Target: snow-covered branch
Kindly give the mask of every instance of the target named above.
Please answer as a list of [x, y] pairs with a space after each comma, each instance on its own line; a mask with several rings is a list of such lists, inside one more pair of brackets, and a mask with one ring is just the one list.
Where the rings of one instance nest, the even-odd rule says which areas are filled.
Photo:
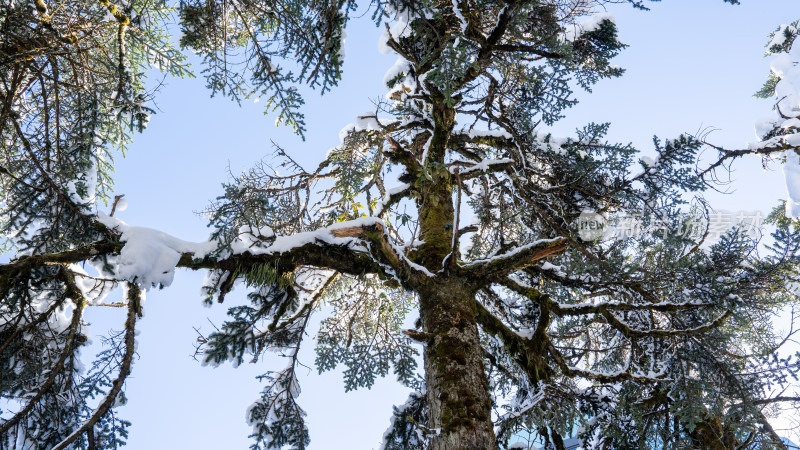
[[462, 267], [476, 276], [494, 280], [503, 278], [508, 274], [523, 269], [540, 260], [561, 253], [567, 249], [567, 239], [560, 237], [551, 239], [542, 239], [515, 248], [506, 252], [487, 259], [481, 259], [472, 261]]

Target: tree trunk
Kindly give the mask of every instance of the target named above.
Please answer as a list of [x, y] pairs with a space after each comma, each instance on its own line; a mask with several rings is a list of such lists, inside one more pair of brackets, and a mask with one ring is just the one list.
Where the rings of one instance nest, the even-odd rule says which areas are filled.
[[[476, 290], [468, 281], [451, 273], [453, 258], [458, 258], [452, 247], [456, 213], [453, 203], [453, 176], [445, 167], [445, 156], [449, 138], [455, 123], [455, 109], [447, 106], [441, 93], [432, 96], [432, 116], [435, 124], [427, 154], [421, 160], [423, 165], [418, 183], [421, 196], [419, 207], [420, 237], [423, 243], [412, 258], [437, 276], [418, 280], [415, 287], [420, 299], [420, 317], [424, 332], [429, 337], [424, 352], [426, 394], [429, 407], [429, 426], [439, 432], [432, 438], [430, 450], [496, 449], [491, 413], [491, 405], [487, 377], [485, 372], [474, 306]], [[428, 86], [432, 93], [436, 91], [434, 86]]]
[[694, 428], [690, 434], [693, 444], [700, 448], [712, 450], [725, 450], [733, 448], [738, 448], [738, 443], [731, 433], [724, 428], [717, 418], [711, 417], [702, 420], [695, 424]]
[[482, 359], [482, 353], [474, 311], [472, 307], [475, 293], [470, 290], [465, 280], [450, 277], [432, 280], [426, 288], [420, 290], [420, 310], [423, 329], [431, 337], [424, 351], [425, 372], [431, 427], [440, 431], [432, 440], [430, 450], [477, 449], [490, 449], [496, 447], [490, 410], [491, 406], [487, 379]]

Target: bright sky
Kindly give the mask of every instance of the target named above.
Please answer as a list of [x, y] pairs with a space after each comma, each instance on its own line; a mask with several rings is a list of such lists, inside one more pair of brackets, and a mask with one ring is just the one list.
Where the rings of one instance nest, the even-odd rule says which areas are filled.
[[[629, 7], [613, 7], [622, 41], [630, 45], [615, 62], [629, 71], [622, 78], [599, 83], [554, 129], [556, 135], [566, 135], [589, 121], [612, 122], [611, 140], [631, 141], [646, 152], [652, 149], [651, 138], [655, 134], [665, 139], [711, 126], [717, 130], [709, 136], [715, 144], [741, 148], [755, 139], [753, 125], [758, 118], [769, 115], [770, 102], [751, 97], [767, 76], [769, 61], [762, 57], [768, 34], [779, 25], [800, 18], [798, 0], [743, 0], [743, 5], [734, 7], [717, 0], [669, 0], [653, 4], [651, 12], [634, 11]], [[221, 192], [220, 185], [227, 177], [227, 167], [235, 174], [270, 154], [272, 139], [309, 168], [314, 167], [330, 148], [338, 144], [338, 130], [373, 108], [371, 100], [383, 96], [382, 76], [396, 58], [376, 51], [379, 32], [366, 17], [354, 21], [348, 30], [344, 79], [339, 88], [321, 98], [317, 93], [307, 93], [305, 110], [309, 132], [306, 142], [273, 125], [275, 116], [263, 116], [263, 105], [249, 102], [240, 107], [224, 98], [209, 99], [202, 80], [168, 80], [156, 99], [160, 108], [145, 133], [136, 137], [127, 158], [117, 160], [116, 194], [125, 194], [130, 207], [116, 216], [130, 224], [157, 228], [186, 240], [203, 241], [209, 236], [205, 218], [195, 215]], [[205, 334], [214, 330], [209, 320], [220, 325], [228, 306], [244, 300], [244, 289], [237, 290], [222, 304], [206, 310], [201, 304], [200, 290], [203, 274], [181, 271], [168, 289], [147, 292], [146, 317], [140, 322], [139, 355], [126, 386], [129, 405], [121, 409], [121, 416], [133, 422], [128, 449], [244, 449], [250, 446], [244, 413], [262, 388], [253, 376], [286, 365], [279, 358], [239, 367], [202, 367], [192, 357], [196, 326]], [[371, 388], [345, 394], [339, 373], [315, 374], [313, 343], [310, 336], [300, 360], [310, 367], [301, 379], [300, 404], [307, 410], [312, 449], [368, 449], [377, 447], [390, 418], [393, 404], [403, 403], [408, 393], [390, 377]], [[758, 157], [737, 162], [732, 196], [711, 195], [712, 205], [720, 209], [769, 211], [786, 192], [778, 163], [773, 163], [773, 171], [763, 172]], [[96, 323], [95, 336], [107, 325], [121, 330], [124, 317], [120, 310], [88, 311], [88, 321]]]

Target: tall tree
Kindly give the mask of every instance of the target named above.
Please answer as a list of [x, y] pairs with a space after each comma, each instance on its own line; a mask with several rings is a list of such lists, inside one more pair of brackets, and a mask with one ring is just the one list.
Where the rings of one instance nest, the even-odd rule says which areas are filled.
[[[712, 244], [708, 210], [700, 195], [707, 185], [693, 168], [703, 141], [688, 135], [653, 142], [658, 158], [639, 158], [631, 145], [606, 142], [607, 124], [589, 124], [572, 137], [558, 138], [545, 131], [574, 103], [573, 90], [623, 73], [609, 62], [622, 48], [612, 16], [600, 13], [604, 0], [371, 2], [374, 20], [388, 23], [380, 46], [399, 57], [385, 81], [389, 92], [373, 113], [361, 117], [315, 170], [305, 170], [280, 148], [276, 158], [232, 180], [208, 210], [214, 230], [211, 241], [194, 245], [95, 211], [95, 200], [106, 185], [106, 149], [127, 139], [122, 124], [140, 124], [146, 115], [141, 74], [150, 63], [182, 75], [181, 56], [169, 48], [160, 20], [167, 11], [163, 4], [68, 2], [51, 5], [8, 3], [2, 14], [2, 175], [6, 197], [3, 228], [19, 255], [0, 267], [2, 395], [21, 405], [0, 423], [3, 444], [12, 448], [114, 448], [125, 438], [127, 424], [113, 413], [131, 368], [143, 289], [170, 284], [175, 268], [207, 269], [207, 302], [222, 302], [239, 281], [250, 288], [250, 304], [231, 307], [229, 321], [202, 341], [201, 356], [209, 363], [258, 359], [271, 349], [289, 353], [287, 369], [264, 374], [265, 391], [248, 412], [256, 448], [305, 448], [309, 439], [298, 397], [297, 356], [311, 318], [323, 303], [333, 306], [318, 334], [317, 367], [325, 371], [343, 364], [346, 389], [366, 387], [392, 370], [399, 381], [417, 390], [395, 412], [383, 448], [505, 448], [516, 432], [532, 430], [544, 444], [563, 450], [563, 437], [577, 432], [588, 448], [785, 448], [768, 422], [768, 404], [796, 401], [789, 376], [798, 373], [798, 360], [774, 357], [781, 340], [771, 329], [770, 313], [797, 301], [791, 286], [797, 275], [800, 227], [778, 209], [771, 217], [775, 230], [769, 253], [762, 255], [753, 236], [736, 227]], [[304, 134], [298, 83], [329, 89], [341, 78], [342, 38], [355, 2], [208, 1], [181, 2], [182, 44], [203, 56], [209, 88], [237, 99], [264, 94], [280, 120]], [[86, 340], [82, 310], [98, 303], [118, 284], [125, 288], [125, 328], [84, 375], [79, 371], [77, 351]], [[796, 27], [783, 27], [772, 42], [790, 55]], [[777, 121], [773, 128], [792, 135], [798, 127]], [[791, 136], [780, 139], [781, 151], [797, 146]], [[785, 98], [779, 81], [764, 91]], [[720, 167], [735, 150], [721, 150]], [[416, 366], [420, 352], [424, 366], [421, 377]]]

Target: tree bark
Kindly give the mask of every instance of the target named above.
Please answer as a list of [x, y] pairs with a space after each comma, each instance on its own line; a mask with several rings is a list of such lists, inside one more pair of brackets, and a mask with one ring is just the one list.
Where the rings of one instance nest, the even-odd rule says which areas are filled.
[[430, 450], [481, 449], [496, 448], [492, 421], [488, 380], [484, 367], [474, 304], [477, 288], [458, 272], [454, 264], [457, 255], [453, 245], [456, 212], [453, 203], [453, 176], [447, 169], [445, 163], [446, 150], [455, 122], [455, 110], [445, 102], [445, 98], [430, 85], [434, 130], [429, 142], [427, 152], [420, 156], [421, 168], [416, 184], [421, 196], [419, 208], [420, 237], [422, 242], [413, 258], [415, 262], [426, 267], [434, 276], [417, 278], [412, 282], [420, 300], [420, 316], [424, 334], [429, 337], [424, 352], [426, 395], [429, 408], [429, 427], [437, 431], [430, 442]]
[[717, 418], [713, 417], [709, 417], [702, 420], [695, 424], [694, 430], [689, 434], [693, 444], [700, 448], [712, 450], [725, 450], [734, 448], [738, 448], [739, 444], [732, 433], [723, 426]]
[[438, 431], [431, 441], [431, 450], [475, 449], [486, 449], [495, 448], [495, 439], [491, 417], [491, 405], [487, 378], [482, 359], [482, 353], [474, 311], [472, 307], [475, 293], [468, 286], [467, 282], [456, 277], [432, 279], [428, 286], [420, 289], [420, 308], [423, 330], [431, 337], [424, 351], [425, 372], [430, 419], [430, 427]]

